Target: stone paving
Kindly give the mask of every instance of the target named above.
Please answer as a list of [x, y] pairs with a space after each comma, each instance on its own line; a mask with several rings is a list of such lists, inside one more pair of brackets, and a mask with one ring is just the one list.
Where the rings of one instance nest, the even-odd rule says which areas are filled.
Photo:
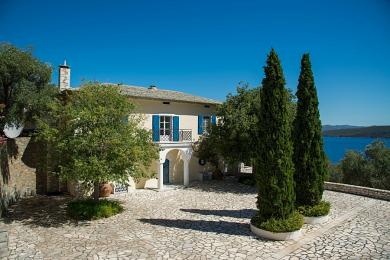
[[163, 191], [140, 190], [124, 195], [119, 195], [114, 198], [121, 201], [126, 209], [122, 214], [103, 220], [77, 223], [68, 219], [65, 214], [67, 197], [36, 197], [23, 200], [11, 208], [9, 215], [0, 223], [0, 229], [6, 229], [9, 233], [9, 259], [299, 259], [303, 258], [316, 259], [390, 259], [390, 202], [383, 201], [347, 194], [325, 191], [324, 198], [332, 203], [332, 209], [329, 221], [320, 225], [305, 225], [303, 229], [304, 235], [300, 241], [268, 241], [257, 238], [249, 231], [249, 221], [255, 210], [256, 193], [252, 187], [239, 184], [231, 180], [191, 184], [190, 188]]

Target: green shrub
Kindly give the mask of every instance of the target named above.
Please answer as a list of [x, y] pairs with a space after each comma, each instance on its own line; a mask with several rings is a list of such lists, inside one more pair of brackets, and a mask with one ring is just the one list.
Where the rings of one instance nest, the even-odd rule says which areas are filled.
[[330, 210], [330, 203], [325, 201], [321, 201], [319, 204], [312, 206], [301, 206], [296, 209], [303, 215], [307, 217], [315, 217], [328, 215]]
[[102, 200], [96, 201], [89, 199], [87, 200], [77, 200], [69, 202], [67, 209], [69, 216], [77, 220], [94, 220], [103, 218], [107, 218], [117, 214], [123, 211], [123, 207], [121, 206], [119, 202], [110, 200]]
[[256, 184], [254, 177], [252, 176], [241, 176], [238, 178], [238, 182], [242, 184], [251, 186], [255, 186], [255, 182]]
[[379, 189], [383, 189], [390, 190], [390, 148], [386, 147], [385, 143], [380, 141], [374, 141], [374, 142], [366, 146], [364, 153], [360, 153], [356, 151], [348, 151], [337, 167], [340, 169], [342, 176], [342, 183], [361, 186], [371, 187]]
[[285, 232], [290, 232], [298, 230], [303, 226], [304, 223], [303, 216], [296, 211], [291, 214], [291, 216], [285, 219], [281, 219], [271, 218], [267, 220], [262, 222], [261, 219], [260, 215], [256, 215], [252, 218], [251, 223], [255, 226], [261, 229], [269, 231], [278, 233]]

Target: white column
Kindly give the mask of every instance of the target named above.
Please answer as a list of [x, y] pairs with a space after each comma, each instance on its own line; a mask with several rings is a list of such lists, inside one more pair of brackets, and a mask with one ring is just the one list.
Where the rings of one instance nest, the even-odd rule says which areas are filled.
[[182, 157], [184, 164], [184, 186], [188, 186], [189, 184], [189, 165], [192, 154], [192, 149], [188, 148], [187, 149], [183, 151], [183, 155]]
[[160, 149], [159, 156], [159, 164], [158, 181], [158, 188], [159, 190], [163, 190], [164, 187], [163, 182], [164, 184], [163, 175], [163, 165], [165, 161], [166, 155], [167, 152], [163, 149]]
[[184, 186], [188, 186], [189, 184], [189, 160], [184, 160]]
[[163, 189], [163, 163], [160, 162], [159, 165], [159, 169], [158, 184], [158, 189], [161, 190]]

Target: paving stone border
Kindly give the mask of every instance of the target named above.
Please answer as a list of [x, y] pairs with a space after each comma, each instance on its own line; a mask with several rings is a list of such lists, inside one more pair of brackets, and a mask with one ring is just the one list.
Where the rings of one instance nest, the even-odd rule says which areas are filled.
[[4, 258], [8, 256], [8, 235], [7, 231], [3, 230], [0, 230], [0, 258]]
[[352, 194], [368, 197], [373, 198], [389, 201], [390, 201], [390, 191], [365, 187], [346, 184], [330, 182], [325, 182], [325, 189], [329, 190], [334, 191]]
[[38, 196], [23, 199], [11, 206], [7, 215], [0, 223], [0, 230], [8, 231], [8, 259], [178, 259], [225, 259], [244, 260], [281, 259], [285, 260], [312, 259], [390, 259], [390, 227], [387, 220], [390, 215], [390, 202], [344, 193], [329, 191], [324, 191], [324, 199], [332, 204], [329, 220], [323, 224], [302, 226], [304, 237], [298, 241], [271, 241], [256, 237], [249, 229], [250, 218], [256, 213], [256, 188], [240, 184], [234, 180], [197, 182], [184, 189], [169, 189], [163, 192], [158, 192], [151, 190], [137, 190], [133, 192], [112, 196], [123, 204], [125, 211], [110, 218], [93, 221], [74, 222], [66, 216], [66, 203], [72, 198], [64, 196]]

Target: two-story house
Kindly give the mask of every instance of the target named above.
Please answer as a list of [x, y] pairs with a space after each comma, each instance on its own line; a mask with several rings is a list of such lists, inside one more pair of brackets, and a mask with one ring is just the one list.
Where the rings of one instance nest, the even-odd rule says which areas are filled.
[[[216, 124], [216, 106], [222, 102], [177, 91], [159, 89], [154, 86], [148, 87], [130, 86], [119, 84], [114, 84], [120, 86], [122, 94], [128, 96], [129, 100], [136, 106], [135, 112], [141, 114], [143, 119], [140, 125], [151, 131], [153, 141], [159, 146], [159, 159], [153, 162], [149, 170], [152, 173], [157, 173], [157, 178], [153, 178], [136, 183], [130, 179], [130, 185], [133, 189], [142, 187], [163, 189], [165, 184], [181, 184], [188, 185], [191, 180], [200, 180], [203, 172], [207, 169], [207, 165], [193, 154], [193, 145], [201, 136], [207, 132], [211, 124]], [[70, 89], [70, 67], [64, 63], [59, 69], [59, 84], [60, 90]]]
[[146, 187], [163, 189], [164, 184], [181, 184], [188, 185], [191, 180], [200, 180], [202, 172], [206, 169], [205, 163], [194, 155], [193, 150], [193, 144], [209, 129], [210, 125], [216, 123], [216, 106], [221, 102], [207, 98], [170, 90], [163, 90], [153, 86], [146, 88], [144, 87], [120, 85], [123, 94], [129, 97], [130, 101], [136, 105], [136, 112], [142, 115], [144, 121], [140, 124], [147, 129], [151, 130], [153, 140], [159, 147], [159, 160], [153, 163], [150, 170], [157, 173], [157, 181], [149, 181]]

